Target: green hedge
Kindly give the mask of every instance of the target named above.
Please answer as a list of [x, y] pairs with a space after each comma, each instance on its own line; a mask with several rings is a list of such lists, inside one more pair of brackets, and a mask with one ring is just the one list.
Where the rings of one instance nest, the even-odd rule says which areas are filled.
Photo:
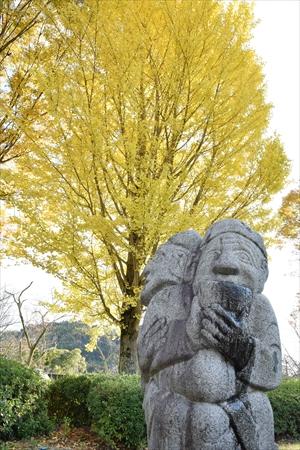
[[53, 424], [49, 418], [47, 412], [46, 392], [47, 388], [47, 383], [37, 374], [32, 370], [14, 361], [0, 358], [0, 440], [4, 441], [13, 438], [19, 439], [50, 432], [53, 428]]
[[269, 398], [274, 412], [274, 424], [276, 440], [281, 439], [300, 439], [300, 379], [285, 379], [276, 390], [268, 393]]
[[[131, 376], [104, 374], [74, 377], [65, 377], [51, 384], [49, 394], [49, 412], [58, 422], [63, 422], [65, 417], [69, 419], [73, 426], [87, 425], [91, 424], [92, 429], [106, 442], [115, 447], [121, 443], [128, 448], [135, 449], [142, 448], [146, 440], [146, 431], [142, 406], [142, 394], [140, 386], [140, 378], [136, 376]], [[276, 439], [300, 439], [300, 416], [299, 412], [300, 398], [300, 379], [297, 380], [284, 380], [277, 390], [268, 393], [274, 412], [275, 431]]]
[[[146, 430], [142, 405], [142, 394], [140, 386], [140, 378], [136, 376], [101, 374], [90, 376], [68, 376], [48, 384], [33, 371], [16, 362], [0, 358], [0, 440], [6, 440], [14, 438], [24, 438], [49, 432], [53, 427], [53, 422], [49, 419], [48, 414], [59, 424], [67, 418], [72, 426], [91, 426], [104, 441], [117, 448], [120, 443], [131, 449], [138, 449], [144, 447], [146, 440]], [[275, 391], [268, 393], [274, 413], [275, 431], [276, 439], [300, 439], [300, 416], [299, 412], [300, 398], [300, 379], [293, 379], [283, 381]]]
[[[103, 377], [100, 379], [95, 378], [92, 383], [88, 401], [92, 421], [94, 430], [107, 442], [115, 445], [121, 442], [131, 449], [142, 447], [146, 439], [146, 430], [144, 422], [144, 416], [142, 408], [142, 396], [139, 377], [135, 376], [114, 376], [106, 379]], [[300, 439], [300, 379], [285, 379], [276, 390], [268, 393], [269, 398], [273, 408], [275, 432], [276, 440], [281, 439]]]
[[90, 417], [87, 405], [87, 398], [91, 383], [90, 376], [80, 375], [82, 376], [66, 376], [51, 383], [49, 387], [48, 396], [48, 407], [49, 415], [54, 419], [57, 424], [61, 424], [66, 419], [68, 419], [71, 426], [88, 426], [91, 424]]
[[106, 442], [116, 448], [121, 443], [125, 446], [131, 449], [136, 449], [143, 448], [146, 443], [146, 429], [142, 404], [143, 395], [140, 386], [140, 377], [132, 375], [120, 375], [122, 376], [98, 377], [97, 376], [93, 379], [88, 399], [88, 404], [90, 411], [92, 422], [92, 429]]
[[131, 449], [142, 448], [146, 442], [146, 430], [142, 405], [142, 394], [140, 386], [140, 378], [136, 376], [130, 376], [101, 373], [96, 375], [68, 376], [52, 382], [49, 387], [48, 396], [48, 412], [58, 425], [68, 419], [71, 426], [89, 426], [106, 442], [116, 448], [120, 443]]

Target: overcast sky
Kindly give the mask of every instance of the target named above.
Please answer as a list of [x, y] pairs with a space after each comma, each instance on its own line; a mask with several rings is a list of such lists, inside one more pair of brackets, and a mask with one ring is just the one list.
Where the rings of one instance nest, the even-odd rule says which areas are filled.
[[[299, 80], [300, 4], [299, 0], [257, 0], [255, 4], [255, 13], [260, 22], [254, 31], [253, 46], [264, 62], [264, 69], [267, 85], [267, 98], [274, 106], [270, 128], [279, 134], [292, 165], [290, 181], [284, 192], [286, 192], [299, 185], [299, 125], [300, 121], [299, 110]], [[279, 324], [283, 346], [287, 348], [289, 352], [300, 359], [300, 345], [295, 334], [288, 323], [289, 316], [296, 303], [296, 294], [300, 289], [299, 255], [298, 258], [290, 245], [280, 249], [269, 249], [269, 269], [270, 275], [265, 287], [264, 293], [270, 300], [274, 308]], [[280, 204], [282, 193], [274, 203], [274, 208]]]
[[[300, 4], [298, 0], [257, 0], [255, 4], [255, 13], [260, 22], [255, 29], [252, 43], [258, 54], [264, 62], [268, 99], [274, 106], [270, 128], [280, 135], [288, 156], [292, 163], [292, 170], [289, 184], [285, 190], [285, 192], [296, 186], [299, 179], [299, 125], [300, 121], [299, 112], [299, 52]], [[269, 269], [270, 275], [264, 292], [271, 301], [278, 319], [283, 346], [292, 354], [300, 358], [300, 346], [294, 333], [288, 323], [289, 316], [296, 302], [296, 294], [299, 289], [299, 265], [290, 245], [280, 249], [273, 248], [269, 250]], [[1, 269], [1, 285], [15, 291], [22, 288], [31, 281], [35, 281], [30, 291], [30, 299], [50, 299], [54, 287], [59, 285], [57, 281], [40, 270], [24, 265]], [[282, 193], [274, 203], [274, 208], [280, 204]]]

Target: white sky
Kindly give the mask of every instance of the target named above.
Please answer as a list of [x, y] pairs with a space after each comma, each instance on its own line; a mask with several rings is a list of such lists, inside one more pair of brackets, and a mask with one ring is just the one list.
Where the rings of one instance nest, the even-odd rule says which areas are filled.
[[[299, 125], [300, 121], [299, 110], [299, 68], [300, 62], [299, 58], [300, 50], [299, 46], [300, 38], [299, 34], [300, 24], [300, 2], [296, 0], [256, 0], [255, 5], [255, 15], [260, 22], [254, 31], [253, 46], [264, 62], [267, 87], [267, 99], [274, 105], [270, 128], [279, 134], [284, 145], [286, 153], [292, 164], [290, 182], [284, 192], [286, 193], [299, 184]], [[265, 286], [264, 294], [270, 299], [278, 320], [282, 343], [289, 353], [300, 360], [300, 345], [295, 334], [288, 323], [289, 316], [296, 303], [296, 293], [300, 291], [299, 279], [300, 273], [299, 260], [293, 251], [291, 246], [287, 246], [281, 249], [275, 248], [269, 249], [269, 278]], [[274, 203], [275, 208], [280, 206], [281, 194]]]
[[[299, 178], [299, 125], [300, 121], [299, 112], [299, 56], [300, 2], [296, 0], [256, 0], [255, 5], [255, 13], [260, 22], [255, 29], [252, 43], [258, 54], [265, 63], [265, 73], [267, 85], [267, 98], [274, 106], [270, 129], [275, 130], [280, 136], [284, 144], [287, 155], [292, 162], [292, 170], [289, 184], [284, 192], [287, 192], [296, 185]], [[290, 245], [280, 249], [273, 248], [269, 250], [269, 269], [270, 275], [265, 287], [264, 293], [270, 299], [278, 319], [282, 342], [283, 346], [295, 357], [300, 358], [300, 346], [293, 331], [288, 323], [289, 316], [296, 302], [296, 293], [300, 290], [299, 283], [299, 265]], [[32, 300], [41, 299], [50, 299], [54, 288], [59, 286], [57, 280], [38, 269], [22, 265], [1, 268], [0, 284], [15, 292], [23, 288], [31, 281], [35, 281], [28, 295]], [[278, 208], [282, 193], [274, 203], [274, 207]]]

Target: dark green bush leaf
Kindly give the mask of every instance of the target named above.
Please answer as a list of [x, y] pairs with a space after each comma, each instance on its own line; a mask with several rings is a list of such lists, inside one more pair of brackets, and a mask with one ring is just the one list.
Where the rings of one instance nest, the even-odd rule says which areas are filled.
[[46, 399], [47, 383], [41, 379], [39, 375], [32, 370], [15, 361], [5, 359], [0, 357], [0, 440], [4, 441], [13, 438], [24, 438], [36, 435], [47, 433], [54, 427], [48, 416], [47, 411], [47, 403]]

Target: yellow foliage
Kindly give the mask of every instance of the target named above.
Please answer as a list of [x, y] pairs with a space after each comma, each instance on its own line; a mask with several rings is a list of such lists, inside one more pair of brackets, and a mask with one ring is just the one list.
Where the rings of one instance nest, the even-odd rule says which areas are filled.
[[139, 293], [142, 267], [160, 242], [176, 232], [192, 227], [202, 233], [213, 222], [226, 216], [245, 220], [260, 231], [267, 232], [275, 225], [268, 204], [273, 194], [282, 188], [288, 172], [288, 162], [279, 139], [266, 133], [271, 107], [265, 100], [265, 87], [261, 64], [249, 44], [253, 22], [252, 6], [247, 2], [222, 2], [214, 0], [135, 0], [87, 0], [83, 2], [57, 1], [40, 3], [45, 21], [37, 63], [31, 70], [29, 96], [35, 91], [42, 92], [38, 114], [33, 118], [15, 118], [15, 123], [26, 135], [23, 146], [31, 150], [18, 160], [14, 168], [5, 170], [5, 180], [13, 187], [15, 194], [12, 203], [21, 214], [13, 220], [19, 227], [11, 238], [10, 252], [15, 256], [26, 259], [61, 278], [67, 289], [62, 299], [65, 308], [95, 320], [101, 319], [123, 326], [129, 309], [136, 318], [140, 315]]
[[[41, 93], [30, 81], [31, 72], [35, 70], [40, 48], [41, 31], [43, 24], [41, 9], [31, 0], [21, 0], [17, 2], [9, 0], [1, 0], [0, 5], [0, 165], [8, 162], [28, 151], [28, 143], [24, 137], [24, 130], [19, 125], [26, 126], [27, 121], [34, 121], [40, 112], [38, 106]], [[10, 194], [10, 186], [2, 182], [0, 189], [0, 198], [4, 198]]]
[[298, 188], [290, 191], [284, 198], [279, 212], [279, 215], [282, 222], [280, 232], [279, 231], [280, 236], [294, 241], [295, 246], [297, 250], [300, 250], [300, 189]]

